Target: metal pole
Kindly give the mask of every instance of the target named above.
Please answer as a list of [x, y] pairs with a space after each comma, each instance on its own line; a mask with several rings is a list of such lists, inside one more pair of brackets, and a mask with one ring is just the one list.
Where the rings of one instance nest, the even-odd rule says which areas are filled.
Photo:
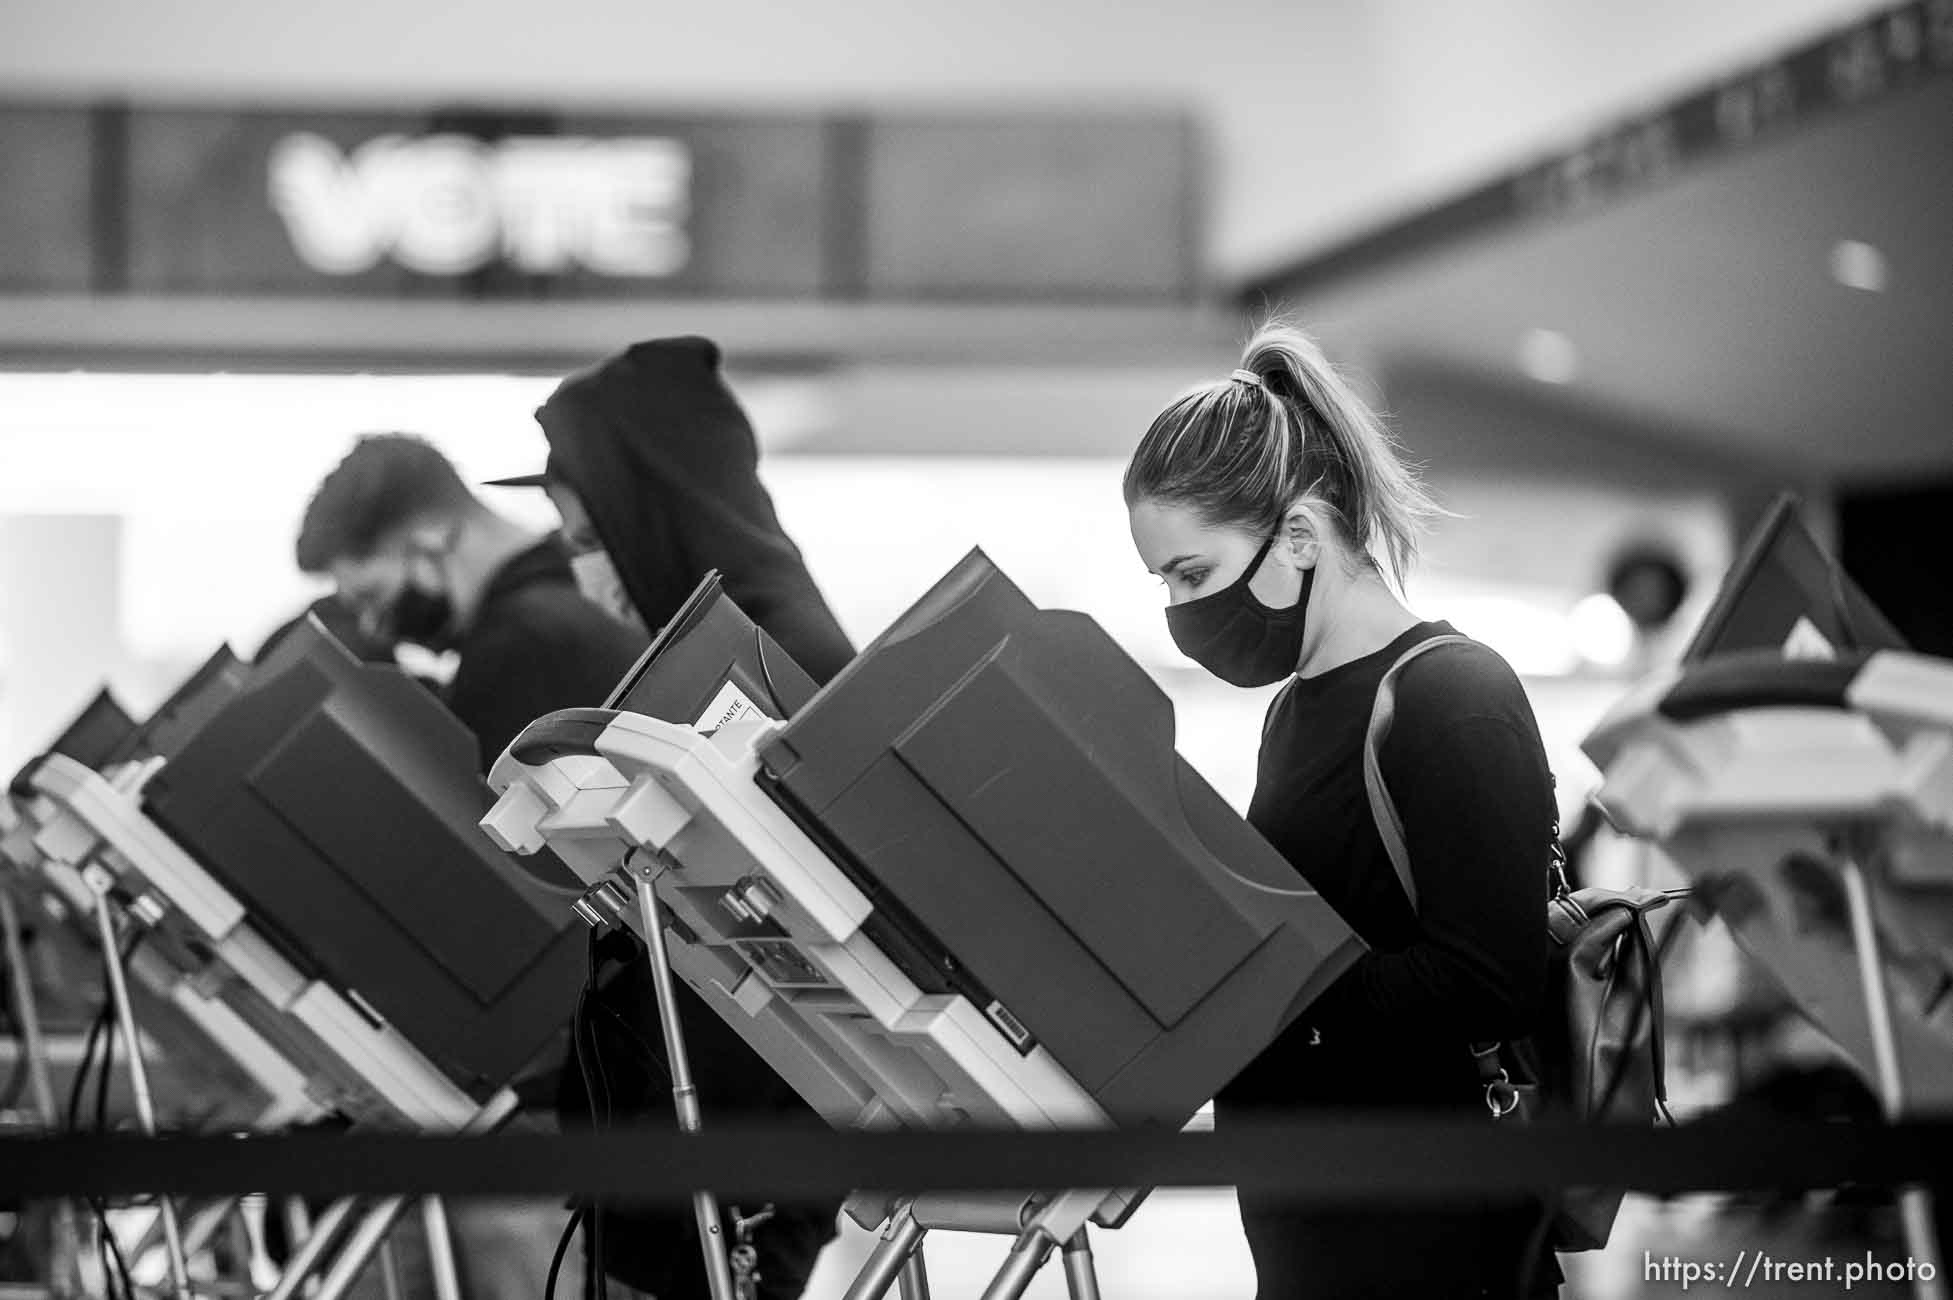
[[394, 1244], [391, 1240], [387, 1240], [380, 1246], [379, 1255], [382, 1287], [384, 1300], [404, 1300], [397, 1254]]
[[288, 1249], [296, 1250], [312, 1236], [313, 1224], [311, 1216], [302, 1198], [294, 1197], [282, 1198], [281, 1205]]
[[262, 1197], [244, 1197], [239, 1200], [236, 1213], [228, 1220], [231, 1247], [237, 1261], [237, 1272], [245, 1294], [254, 1297], [267, 1288], [257, 1278], [271, 1274], [271, 1270], [260, 1268], [261, 1247], [259, 1231], [261, 1223]]
[[847, 1291], [844, 1300], [883, 1300], [900, 1275], [905, 1274], [909, 1259], [918, 1256], [926, 1230], [914, 1219], [909, 1202], [904, 1201], [889, 1218], [879, 1242]]
[[[36, 1109], [47, 1132], [54, 1133], [62, 1127], [52, 1085], [31, 972], [20, 936], [19, 917], [9, 890], [0, 886], [0, 935], [14, 993], [14, 1017], [20, 1030], [25, 1069]], [[81, 1290], [76, 1272], [80, 1246], [71, 1203], [62, 1199], [53, 1206], [50, 1288], [57, 1296], [77, 1293]]]
[[[406, 1208], [408, 1197], [397, 1196], [381, 1201], [368, 1211], [336, 1258], [312, 1300], [339, 1300], [355, 1281]], [[505, 1088], [497, 1092], [461, 1129], [464, 1134], [494, 1131], [516, 1109], [518, 1099], [512, 1089]], [[439, 1274], [440, 1242], [447, 1240], [445, 1212], [440, 1211], [440, 1236], [435, 1237], [433, 1217], [428, 1219], [430, 1256], [434, 1261], [436, 1288], [441, 1285]], [[282, 1282], [280, 1291], [266, 1300], [290, 1300]], [[329, 1216], [341, 1208], [336, 1204]]]
[[[134, 1261], [147, 1255], [163, 1242], [163, 1217], [158, 1213], [149, 1219], [133, 1244], [124, 1243], [124, 1253], [128, 1260]], [[190, 1222], [183, 1230], [186, 1259], [195, 1254], [195, 1248], [190, 1244], [192, 1231], [195, 1226], [193, 1215]]]
[[[273, 1208], [270, 1198], [256, 1193], [245, 1197], [241, 1203], [239, 1216], [245, 1239], [245, 1273], [254, 1295], [268, 1290], [275, 1285], [279, 1275], [277, 1265], [270, 1259], [266, 1237]], [[303, 1232], [292, 1233], [288, 1239], [294, 1246], [305, 1238]]]
[[1020, 1300], [1057, 1244], [1040, 1226], [1032, 1226], [1016, 1239], [1004, 1264], [983, 1292], [982, 1300]]
[[[314, 1222], [310, 1231], [295, 1245], [277, 1285], [265, 1300], [291, 1300], [312, 1272], [350, 1218], [356, 1206], [356, 1199], [348, 1197], [335, 1202]], [[294, 1221], [304, 1213], [301, 1203], [289, 1222]]]
[[[95, 911], [112, 1000], [126, 1048], [128, 1070], [141, 1133], [152, 1138], [158, 1129], [141, 1050], [140, 1039], [127, 987], [106, 889], [97, 887]], [[167, 1197], [158, 1197], [172, 1288], [180, 1300], [190, 1300], [187, 1261], [173, 1201]]]
[[[697, 1135], [703, 1125], [680, 1022], [677, 999], [654, 882], [639, 875], [636, 882], [641, 923], [650, 949], [651, 970], [672, 1081], [672, 1093], [681, 1131]], [[712, 1300], [734, 1300], [733, 1283], [715, 1194], [703, 1188], [692, 1195], [707, 1280]]]
[[904, 1264], [898, 1279], [900, 1300], [931, 1300], [924, 1254], [919, 1242]]
[[[1904, 1087], [1869, 888], [1861, 868], [1853, 855], [1840, 855], [1839, 864], [1849, 900], [1854, 943], [1865, 1000], [1883, 1106], [1888, 1120], [1898, 1122], [1905, 1110]], [[1918, 1263], [1914, 1291], [1919, 1300], [1947, 1300], [1934, 1224], [1932, 1194], [1923, 1186], [1900, 1188], [1900, 1208], [1910, 1256]]]
[[1101, 1300], [1087, 1228], [1081, 1227], [1063, 1247], [1063, 1256], [1066, 1279], [1071, 1300]]
[[339, 1300], [348, 1293], [406, 1208], [409, 1200], [403, 1196], [393, 1196], [379, 1203], [363, 1217], [323, 1280], [317, 1294], [317, 1300]]
[[233, 1196], [210, 1203], [192, 1214], [184, 1230], [184, 1247], [187, 1256], [194, 1256], [205, 1249], [229, 1220], [232, 1214], [240, 1209], [242, 1198]]
[[430, 1196], [423, 1199], [421, 1207], [436, 1300], [461, 1300], [461, 1293], [449, 1222], [443, 1203], [439, 1197]]
[[18, 915], [10, 892], [0, 887], [0, 939], [4, 940], [5, 955], [14, 993], [14, 1016], [20, 1028], [27, 1075], [36, 1108], [49, 1132], [58, 1130], [61, 1124], [50, 1076], [31, 973], [20, 938]]

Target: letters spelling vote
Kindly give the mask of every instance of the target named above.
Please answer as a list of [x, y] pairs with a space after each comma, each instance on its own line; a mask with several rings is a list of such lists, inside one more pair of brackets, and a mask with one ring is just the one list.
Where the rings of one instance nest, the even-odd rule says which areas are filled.
[[409, 270], [435, 275], [466, 273], [501, 258], [526, 271], [551, 274], [582, 266], [605, 275], [657, 277], [682, 270], [691, 252], [684, 224], [689, 212], [691, 157], [680, 141], [651, 137], [624, 138], [518, 137], [486, 143], [455, 135], [376, 137], [347, 154], [319, 135], [299, 132], [280, 140], [270, 153], [269, 196], [305, 263], [332, 276], [360, 274], [390, 255]]

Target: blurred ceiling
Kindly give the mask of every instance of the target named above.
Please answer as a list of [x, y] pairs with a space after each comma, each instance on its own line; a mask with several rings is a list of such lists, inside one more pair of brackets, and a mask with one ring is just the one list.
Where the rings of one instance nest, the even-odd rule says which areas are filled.
[[436, 6], [403, 6], [395, 0], [338, 0], [328, 5], [267, 5], [258, 0], [5, 0], [0, 5], [0, 95], [119, 96], [133, 101], [310, 102], [323, 108], [441, 103], [798, 114], [817, 109], [872, 112], [1176, 105], [1200, 115], [1210, 154], [1203, 241], [1209, 273], [1230, 285], [1276, 261], [1402, 212], [1580, 124], [1610, 120], [1628, 108], [1863, 15], [1890, 0], [1480, 0], [1452, 5], [1420, 0], [1185, 0], [1136, 8], [1123, 0], [856, 0], [844, 6], [797, 6], [754, 0], [688, 6], [633, 0], [459, 0]]
[[1787, 466], [1837, 481], [1872, 481], [1953, 470], [1953, 317], [1953, 77], [1940, 73], [1560, 214], [1498, 211], [1490, 186], [1431, 214], [1389, 227], [1254, 283], [1243, 301], [1287, 300], [1335, 353], [1354, 357], [1391, 387], [1440, 376], [1597, 424], [1631, 427], [1679, 447], [1760, 464]]

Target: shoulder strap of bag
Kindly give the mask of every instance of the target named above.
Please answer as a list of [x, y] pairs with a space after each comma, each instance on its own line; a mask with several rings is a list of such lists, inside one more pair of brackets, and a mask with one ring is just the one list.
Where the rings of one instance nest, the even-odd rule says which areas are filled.
[[1364, 779], [1374, 822], [1402, 887], [1414, 910], [1418, 908], [1418, 897], [1401, 820], [1383, 778], [1379, 757], [1381, 745], [1393, 719], [1397, 678], [1410, 662], [1430, 651], [1452, 644], [1472, 644], [1471, 639], [1462, 635], [1446, 634], [1420, 642], [1406, 650], [1391, 666], [1379, 684], [1365, 738], [1363, 753]]

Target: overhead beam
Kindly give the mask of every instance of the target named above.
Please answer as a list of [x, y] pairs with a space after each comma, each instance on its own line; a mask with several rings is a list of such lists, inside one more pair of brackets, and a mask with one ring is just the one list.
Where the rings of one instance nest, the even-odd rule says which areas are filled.
[[17, 369], [80, 365], [145, 369], [479, 369], [556, 373], [640, 339], [679, 334], [712, 336], [741, 366], [806, 368], [854, 363], [1089, 365], [1171, 362], [1227, 349], [1239, 343], [1241, 319], [1221, 307], [998, 305], [970, 301], [922, 305], [754, 301], [585, 302], [567, 303], [384, 302], [304, 298], [46, 296], [0, 297], [0, 365]]

